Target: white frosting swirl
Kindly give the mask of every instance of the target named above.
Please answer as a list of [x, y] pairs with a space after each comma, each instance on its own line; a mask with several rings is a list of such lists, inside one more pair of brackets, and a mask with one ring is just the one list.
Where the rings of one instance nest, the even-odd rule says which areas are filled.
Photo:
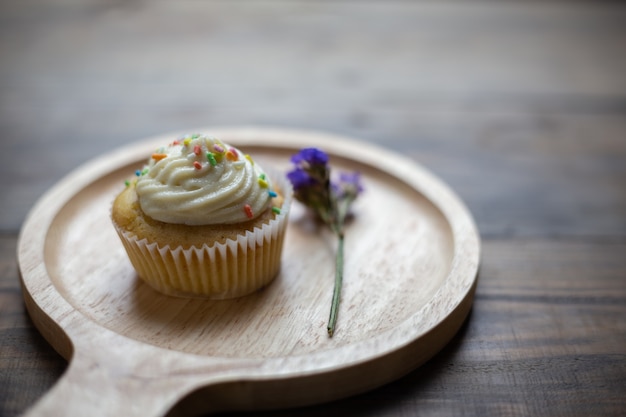
[[141, 208], [151, 218], [167, 223], [194, 225], [229, 224], [244, 222], [256, 217], [269, 207], [271, 184], [264, 176], [262, 169], [239, 150], [207, 136], [193, 135], [178, 140], [166, 147], [159, 149], [150, 159], [136, 182], [136, 190]]

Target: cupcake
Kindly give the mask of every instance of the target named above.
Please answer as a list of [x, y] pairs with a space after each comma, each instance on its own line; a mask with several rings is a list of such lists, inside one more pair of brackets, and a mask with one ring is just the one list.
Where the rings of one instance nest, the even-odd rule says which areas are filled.
[[114, 200], [111, 213], [112, 222], [139, 277], [159, 292], [170, 295], [222, 299], [238, 297], [251, 293], [269, 284], [279, 272], [282, 248], [291, 197], [291, 187], [281, 174], [263, 170], [249, 155], [210, 136], [195, 134], [180, 138], [154, 152], [144, 167], [136, 172], [136, 179], [126, 182], [126, 187]]

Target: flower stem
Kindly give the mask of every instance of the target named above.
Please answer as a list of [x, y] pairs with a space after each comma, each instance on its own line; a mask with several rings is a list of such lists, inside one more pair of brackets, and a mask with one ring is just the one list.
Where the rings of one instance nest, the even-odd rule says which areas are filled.
[[336, 255], [335, 282], [329, 319], [327, 329], [329, 337], [333, 336], [335, 329], [338, 313], [338, 309], [343, 278], [343, 260], [344, 236], [343, 232], [337, 233], [338, 239], [338, 245]]

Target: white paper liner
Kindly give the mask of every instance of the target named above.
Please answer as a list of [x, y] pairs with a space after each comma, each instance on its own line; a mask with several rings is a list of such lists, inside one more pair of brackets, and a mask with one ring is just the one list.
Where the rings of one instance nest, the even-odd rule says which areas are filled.
[[116, 230], [138, 275], [147, 283], [160, 292], [168, 295], [217, 299], [225, 299], [238, 297], [249, 294], [269, 284], [276, 276], [280, 269], [282, 248], [292, 196], [292, 187], [282, 173], [267, 169], [268, 175], [281, 191], [283, 199], [280, 213], [252, 231], [246, 231], [232, 239], [228, 239], [223, 243], [205, 244], [201, 247], [184, 248], [158, 247], [157, 242], [150, 242], [145, 238], [140, 240], [133, 233], [123, 230], [114, 222]]

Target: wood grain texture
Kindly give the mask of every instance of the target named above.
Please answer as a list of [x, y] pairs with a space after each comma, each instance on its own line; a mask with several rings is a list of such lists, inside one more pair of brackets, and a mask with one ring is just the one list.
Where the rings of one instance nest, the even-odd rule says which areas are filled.
[[[374, 392], [330, 404], [296, 410], [298, 415], [433, 416], [490, 415], [623, 416], [626, 409], [623, 398], [625, 374], [624, 312], [626, 215], [626, 77], [626, 8], [620, 2], [444, 2], [244, 2], [77, 2], [29, 0], [0, 3], [0, 168], [1, 292], [0, 311], [0, 416], [17, 416], [52, 386], [67, 365], [35, 330], [23, 307], [15, 258], [17, 233], [28, 210], [44, 191], [81, 163], [122, 144], [155, 134], [210, 125], [275, 125], [323, 130], [352, 136], [399, 151], [434, 171], [457, 191], [473, 213], [484, 241], [481, 278], [473, 311], [462, 331], [445, 350], [417, 371]], [[174, 410], [192, 416], [193, 397]], [[294, 415], [292, 410], [261, 415]]]
[[[112, 3], [95, 1], [77, 5], [33, 2], [3, 3], [0, 15], [4, 49], [1, 70], [3, 130], [2, 152], [13, 155], [0, 171], [22, 185], [0, 184], [0, 191], [7, 199], [0, 229], [16, 231], [36, 198], [75, 166], [124, 143], [157, 134], [202, 126], [262, 124], [333, 131], [407, 151], [448, 181], [452, 181], [472, 210], [482, 233], [540, 235], [547, 226], [553, 235], [625, 234], [626, 224], [611, 207], [626, 207], [625, 195], [614, 190], [626, 176], [620, 163], [626, 156], [624, 141], [626, 8], [619, 4], [588, 5], [584, 3], [539, 5], [475, 3], [437, 5], [407, 2], [368, 2], [362, 6], [350, 1], [325, 4], [266, 2], [200, 2]], [[571, 175], [596, 185], [588, 199], [566, 178]], [[24, 139], [32, 146], [46, 150], [46, 157], [30, 165]], [[578, 152], [572, 147], [599, 142], [605, 143], [590, 153]], [[484, 186], [506, 176], [511, 187]], [[576, 221], [589, 212], [587, 223]]]
[[[489, 239], [484, 241], [483, 264], [472, 313], [460, 332], [442, 352], [421, 368], [400, 380], [369, 393], [329, 404], [298, 409], [298, 414], [307, 416], [340, 415], [351, 412], [366, 416], [469, 415], [501, 414], [506, 415], [538, 414], [545, 415], [620, 415], [626, 406], [623, 395], [626, 331], [622, 318], [625, 312], [626, 292], [623, 283], [626, 261], [622, 255], [626, 249], [625, 243], [595, 243], [539, 240], [535, 239]], [[40, 341], [37, 349], [30, 348], [19, 353], [20, 360], [39, 364], [28, 372], [10, 372], [21, 367], [4, 359], [3, 383], [13, 381], [12, 386], [28, 388], [5, 399], [6, 415], [16, 415], [36, 398], [28, 384], [48, 388], [64, 369], [64, 362], [51, 348]], [[12, 326], [8, 315], [2, 314], [4, 352], [21, 344], [11, 343], [11, 335], [19, 334], [21, 328]], [[193, 398], [180, 403], [171, 415], [194, 415], [188, 404], [193, 404]], [[11, 277], [3, 277], [3, 285], [13, 287], [15, 304], [20, 301], [14, 272]], [[253, 415], [282, 416], [292, 415], [294, 410], [258, 413]], [[27, 322], [26, 312], [18, 306], [13, 309], [13, 316]], [[5, 239], [5, 245], [15, 245], [14, 239]], [[14, 398], [13, 406], [7, 399]]]
[[34, 327], [24, 308], [22, 295], [19, 283], [17, 263], [15, 258], [16, 248], [16, 236], [0, 236], [0, 399], [0, 414], [4, 416], [15, 416], [24, 411], [26, 407], [42, 396], [58, 379], [66, 367], [66, 362], [50, 346]]

